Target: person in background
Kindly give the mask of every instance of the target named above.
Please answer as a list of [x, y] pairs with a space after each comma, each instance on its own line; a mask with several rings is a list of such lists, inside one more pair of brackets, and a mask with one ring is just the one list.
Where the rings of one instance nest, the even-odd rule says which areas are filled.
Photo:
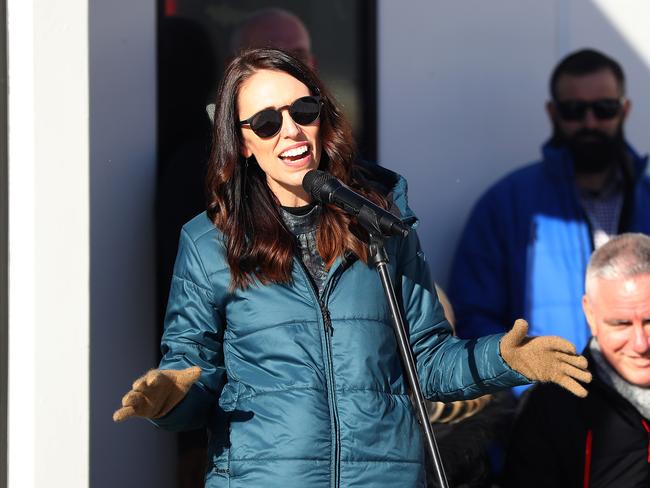
[[550, 385], [539, 385], [530, 389], [523, 397], [523, 408], [516, 422], [506, 463], [506, 486], [511, 487], [596, 487], [625, 488], [650, 486], [650, 237], [642, 234], [623, 234], [613, 238], [593, 253], [586, 272], [586, 292], [581, 303], [593, 337], [584, 352], [594, 379], [588, 387], [589, 396], [580, 399]]
[[277, 48], [290, 53], [312, 69], [316, 69], [317, 65], [316, 58], [311, 49], [311, 38], [308, 30], [302, 20], [294, 14], [284, 9], [278, 8], [266, 8], [254, 12], [236, 29], [231, 37], [231, 43], [230, 50], [233, 56], [239, 54], [242, 50], [254, 48]]
[[[406, 181], [391, 170], [358, 162], [351, 129], [341, 109], [313, 70], [287, 53], [273, 49], [246, 50], [228, 66], [216, 97], [213, 146], [208, 169], [209, 208], [183, 226], [166, 315], [160, 366], [135, 381], [113, 417], [117, 422], [137, 415], [171, 431], [207, 427], [210, 432], [206, 487], [375, 486], [424, 487], [425, 479], [423, 439], [408, 394], [389, 309], [377, 271], [369, 264], [368, 235], [357, 218], [332, 205], [318, 203], [301, 185], [307, 172], [320, 167], [359, 193], [413, 225], [416, 218], [407, 203]], [[391, 277], [399, 297], [423, 393], [430, 400], [453, 401], [535, 381], [554, 381], [580, 396], [587, 392], [580, 383], [591, 381], [584, 359], [567, 340], [548, 337], [526, 337], [527, 325], [521, 320], [508, 332], [468, 341], [454, 337], [438, 301], [415, 227], [406, 236], [386, 240]]]
[[550, 81], [550, 98], [545, 107], [553, 127], [553, 137], [542, 147], [542, 160], [513, 172], [492, 186], [477, 202], [462, 233], [452, 266], [448, 291], [457, 314], [457, 330], [460, 337], [470, 338], [502, 331], [519, 316], [529, 321], [531, 333], [565, 337], [582, 350], [591, 336], [580, 307], [585, 269], [591, 252], [616, 234], [627, 231], [650, 232], [650, 179], [646, 173], [647, 159], [639, 156], [625, 138], [624, 127], [632, 103], [627, 99], [624, 72], [615, 60], [595, 50], [583, 49], [568, 55], [554, 68]]

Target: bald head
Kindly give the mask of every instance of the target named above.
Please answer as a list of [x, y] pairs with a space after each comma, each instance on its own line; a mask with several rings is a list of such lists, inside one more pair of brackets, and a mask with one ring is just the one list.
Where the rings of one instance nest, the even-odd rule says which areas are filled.
[[282, 49], [292, 54], [309, 66], [314, 68], [314, 60], [311, 50], [311, 42], [309, 34], [303, 22], [296, 16], [288, 11], [276, 8], [271, 8], [254, 12], [234, 33], [231, 42], [231, 52], [236, 53], [244, 49], [267, 47]]

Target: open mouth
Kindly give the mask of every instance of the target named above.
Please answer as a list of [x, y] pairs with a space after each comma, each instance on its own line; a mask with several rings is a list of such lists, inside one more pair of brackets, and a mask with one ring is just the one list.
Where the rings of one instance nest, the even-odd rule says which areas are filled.
[[307, 144], [301, 146], [284, 151], [279, 155], [280, 159], [290, 162], [294, 162], [300, 160], [304, 158], [308, 155], [309, 147]]

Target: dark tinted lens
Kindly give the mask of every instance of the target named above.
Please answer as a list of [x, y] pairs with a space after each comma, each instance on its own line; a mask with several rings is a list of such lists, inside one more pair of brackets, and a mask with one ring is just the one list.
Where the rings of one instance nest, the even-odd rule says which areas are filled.
[[565, 101], [561, 102], [556, 102], [556, 106], [559, 114], [561, 118], [565, 120], [570, 121], [582, 120], [585, 116], [588, 105], [586, 102], [578, 101]]
[[300, 125], [305, 125], [313, 122], [319, 117], [321, 104], [318, 98], [311, 96], [307, 96], [295, 100], [289, 108], [289, 112], [293, 120]]
[[251, 128], [259, 137], [270, 137], [277, 133], [281, 129], [282, 121], [281, 114], [272, 109], [264, 109], [252, 117], [250, 124]]
[[556, 107], [561, 118], [567, 121], [576, 121], [581, 120], [585, 117], [587, 109], [591, 108], [596, 118], [601, 119], [610, 119], [616, 117], [620, 112], [622, 106], [620, 100], [614, 99], [603, 99], [590, 102], [576, 100], [556, 102]]
[[616, 117], [619, 113], [621, 108], [621, 104], [619, 100], [613, 99], [602, 99], [604, 100], [599, 100], [592, 103], [592, 106], [595, 116], [600, 119], [610, 119]]

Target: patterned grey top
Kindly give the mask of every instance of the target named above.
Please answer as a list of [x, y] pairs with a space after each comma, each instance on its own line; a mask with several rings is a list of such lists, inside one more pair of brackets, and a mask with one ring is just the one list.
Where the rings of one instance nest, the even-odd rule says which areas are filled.
[[316, 204], [298, 208], [282, 207], [279, 208], [281, 216], [289, 230], [296, 236], [301, 258], [311, 277], [318, 291], [319, 296], [322, 294], [327, 275], [325, 264], [317, 249], [316, 232], [321, 211], [321, 206]]

